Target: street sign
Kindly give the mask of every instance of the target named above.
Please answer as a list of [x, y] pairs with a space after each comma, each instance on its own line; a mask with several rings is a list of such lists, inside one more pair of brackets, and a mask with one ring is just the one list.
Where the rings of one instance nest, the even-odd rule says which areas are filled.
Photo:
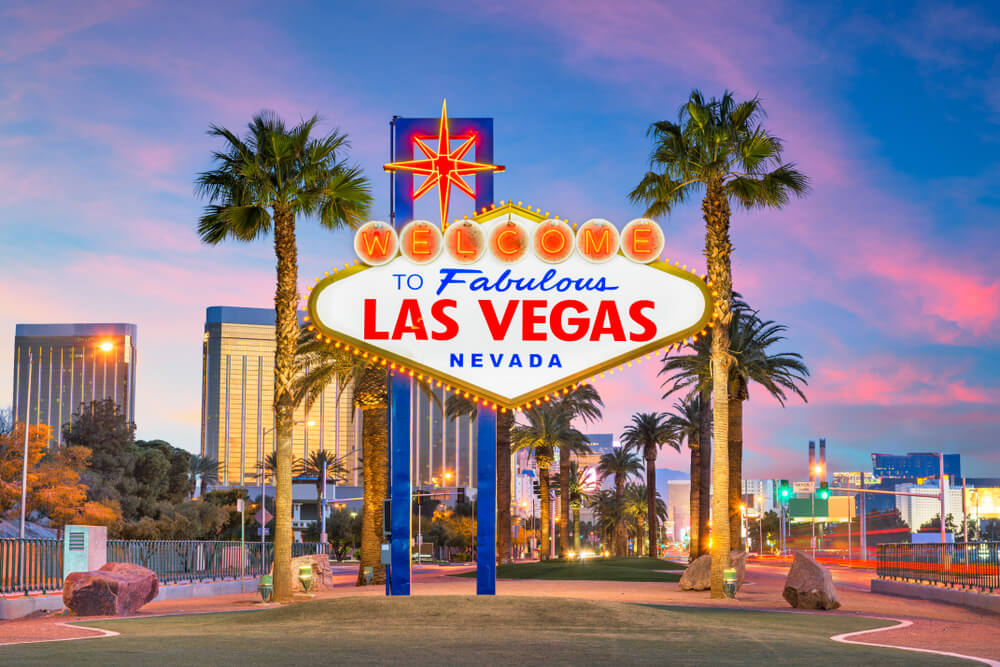
[[703, 279], [683, 267], [660, 260], [664, 233], [654, 220], [636, 219], [619, 229], [606, 219], [590, 219], [574, 231], [571, 224], [530, 207], [501, 202], [500, 206], [446, 226], [444, 230], [427, 221], [412, 221], [398, 233], [386, 223], [372, 221], [359, 228], [354, 244], [361, 262], [320, 279], [308, 297], [309, 329], [322, 341], [439, 386], [493, 408], [523, 408], [653, 355], [662, 356], [670, 346], [705, 335], [712, 318], [712, 294]]
[[793, 488], [795, 495], [804, 494], [812, 494], [815, 489], [815, 483], [811, 481], [807, 482], [793, 482]]

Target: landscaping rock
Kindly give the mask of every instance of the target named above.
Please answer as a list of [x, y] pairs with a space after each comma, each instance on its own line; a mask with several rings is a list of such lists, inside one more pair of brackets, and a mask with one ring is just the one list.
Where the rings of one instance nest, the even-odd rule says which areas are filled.
[[70, 573], [65, 580], [63, 594], [63, 602], [72, 614], [79, 616], [130, 616], [135, 614], [142, 606], [155, 598], [158, 592], [158, 582], [155, 572], [137, 564], [112, 562], [106, 564], [96, 571]]
[[783, 589], [783, 596], [793, 608], [833, 610], [841, 607], [830, 571], [816, 561], [800, 552], [796, 552]]
[[[291, 562], [291, 589], [293, 593], [304, 593], [305, 589], [298, 577], [300, 567], [306, 565], [312, 565], [313, 579], [309, 592], [334, 590], [332, 569], [328, 555], [307, 555], [293, 558]], [[273, 564], [271, 573], [273, 576]]]
[[[711, 586], [711, 554], [704, 554], [691, 563], [681, 576], [679, 583], [681, 590], [709, 590]], [[738, 579], [737, 588], [741, 587], [744, 580], [746, 565], [746, 553], [733, 551], [730, 555], [730, 566], [737, 570]]]

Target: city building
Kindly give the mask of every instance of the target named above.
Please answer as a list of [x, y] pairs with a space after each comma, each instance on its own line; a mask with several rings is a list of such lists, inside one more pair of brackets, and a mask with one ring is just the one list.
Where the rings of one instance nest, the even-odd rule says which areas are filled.
[[826, 453], [826, 442], [825, 438], [819, 438], [819, 452], [817, 457], [816, 450], [816, 445], [815, 441], [809, 441], [808, 446], [809, 455], [808, 468], [810, 482], [822, 482], [827, 480]]
[[62, 445], [62, 426], [69, 422], [82, 403], [113, 398], [129, 423], [134, 423], [137, 328], [135, 324], [117, 323], [79, 323], [75, 324], [16, 324], [14, 347], [13, 408], [15, 421], [49, 425], [52, 429], [51, 445]]
[[413, 444], [411, 460], [413, 468], [411, 478], [414, 487], [434, 487], [459, 488], [476, 487], [477, 453], [477, 430], [474, 422], [467, 415], [452, 420], [445, 417], [446, 395], [443, 387], [429, 391], [415, 387], [411, 392], [411, 429]]
[[760, 509], [764, 512], [775, 510], [777, 506], [777, 496], [775, 480], [769, 479], [760, 480], [748, 479], [742, 479], [742, 491], [744, 502], [748, 507], [753, 508]]
[[[872, 453], [873, 471], [875, 477], [890, 479], [914, 479], [936, 477], [940, 474], [940, 464], [938, 455], [934, 453], [908, 453], [904, 455], [896, 455], [880, 453]], [[959, 454], [944, 454], [944, 473], [950, 477], [951, 485], [961, 485], [961, 467]]]
[[865, 472], [834, 472], [832, 475], [831, 494], [836, 495], [848, 495], [852, 492], [837, 490], [840, 488], [861, 488], [862, 481], [865, 488], [872, 488], [880, 483], [880, 479], [872, 474]]
[[[275, 334], [275, 311], [268, 309], [214, 306], [207, 309], [203, 345], [201, 453], [220, 461], [220, 486], [252, 486], [258, 483], [256, 475], [263, 457], [274, 451], [274, 415], [273, 406]], [[293, 455], [300, 459], [315, 451], [326, 450], [343, 459], [350, 471], [347, 486], [360, 485], [360, 453], [357, 448], [360, 420], [355, 420], [351, 382], [341, 385], [330, 385], [308, 411], [303, 404], [294, 410]]]
[[[895, 485], [895, 491], [907, 493], [924, 494], [932, 497], [902, 496], [895, 496], [895, 503], [902, 519], [909, 525], [911, 532], [917, 532], [923, 524], [941, 513], [941, 502], [937, 495], [940, 491], [939, 480], [928, 480], [921, 484], [916, 483], [899, 484]], [[945, 516], [952, 514], [957, 524], [961, 525], [962, 507], [962, 494], [961, 487], [953, 487], [945, 476]]]
[[689, 480], [668, 480], [667, 485], [667, 493], [664, 499], [667, 506], [667, 511], [669, 528], [666, 538], [674, 542], [685, 542], [685, 536], [690, 535], [690, 495], [691, 489]]

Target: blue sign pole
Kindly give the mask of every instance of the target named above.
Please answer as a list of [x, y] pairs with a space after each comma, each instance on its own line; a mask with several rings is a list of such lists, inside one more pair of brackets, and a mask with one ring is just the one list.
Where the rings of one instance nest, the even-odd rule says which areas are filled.
[[477, 595], [496, 595], [496, 523], [497, 501], [497, 479], [496, 460], [497, 454], [496, 431], [497, 415], [495, 410], [480, 405], [478, 409], [477, 422], [478, 455], [477, 480]]
[[411, 572], [410, 543], [411, 539], [411, 500], [410, 457], [411, 453], [410, 430], [410, 404], [411, 378], [403, 373], [392, 373], [390, 429], [391, 483], [390, 490], [391, 538], [390, 595], [397, 596], [410, 594]]

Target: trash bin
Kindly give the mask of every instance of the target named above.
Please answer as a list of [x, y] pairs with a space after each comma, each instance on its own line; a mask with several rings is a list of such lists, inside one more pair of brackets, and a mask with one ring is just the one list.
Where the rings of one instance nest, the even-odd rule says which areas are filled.
[[272, 575], [261, 575], [258, 586], [258, 592], [259, 592], [263, 602], [269, 602], [271, 599], [273, 591], [273, 579]]
[[729, 599], [734, 599], [737, 588], [738, 579], [736, 570], [732, 568], [724, 569], [723, 578], [723, 592], [725, 597]]

